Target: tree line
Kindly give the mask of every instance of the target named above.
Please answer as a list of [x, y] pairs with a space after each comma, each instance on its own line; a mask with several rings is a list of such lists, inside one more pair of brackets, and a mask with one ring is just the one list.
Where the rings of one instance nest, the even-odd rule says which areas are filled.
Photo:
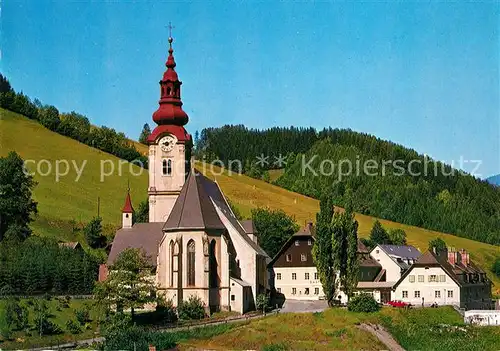
[[147, 168], [147, 157], [138, 152], [133, 144], [126, 138], [125, 134], [104, 126], [100, 127], [96, 127], [91, 125], [87, 117], [73, 111], [69, 113], [60, 113], [58, 109], [51, 105], [44, 105], [37, 99], [32, 100], [21, 92], [15, 92], [7, 78], [0, 74], [0, 107], [23, 115], [42, 124], [46, 128], [90, 146], [111, 154], [130, 162], [134, 161], [146, 168]]
[[[197, 157], [210, 161], [218, 159], [228, 166], [230, 160], [241, 160], [244, 173], [259, 178], [267, 169], [284, 168], [286, 172], [274, 183], [287, 189], [319, 199], [323, 196], [333, 196], [335, 205], [342, 206], [352, 200], [353, 211], [402, 223], [453, 234], [479, 241], [495, 244], [500, 243], [500, 190], [484, 181], [455, 169], [448, 165], [419, 154], [414, 150], [367, 134], [345, 129], [326, 128], [317, 132], [314, 128], [278, 127], [264, 130], [250, 129], [242, 125], [227, 125], [222, 127], [204, 129], [195, 140]], [[336, 165], [347, 159], [354, 168], [357, 162], [361, 165], [372, 159], [380, 166], [385, 161], [398, 161], [397, 166], [410, 171], [400, 175], [394, 162], [387, 165], [385, 175], [380, 171], [375, 175], [352, 172], [339, 177], [338, 171], [328, 175], [321, 175], [319, 171], [323, 160], [331, 160]], [[302, 174], [303, 156], [307, 162], [316, 155], [311, 167], [318, 175]], [[256, 163], [259, 155], [269, 156], [268, 164]], [[280, 154], [286, 156], [286, 164], [279, 165], [275, 161]], [[255, 172], [255, 167], [260, 167], [261, 173]]]
[[98, 263], [96, 259], [82, 250], [74, 250], [70, 248], [59, 246], [56, 240], [33, 236], [21, 242], [4, 241], [0, 243], [0, 295], [4, 296], [15, 295], [30, 295], [47, 293], [56, 294], [91, 294], [98, 274]]

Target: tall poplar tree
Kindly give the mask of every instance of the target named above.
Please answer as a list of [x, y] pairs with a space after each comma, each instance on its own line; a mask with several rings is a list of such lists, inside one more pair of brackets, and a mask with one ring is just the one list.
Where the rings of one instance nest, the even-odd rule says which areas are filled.
[[349, 298], [353, 293], [357, 285], [358, 266], [357, 257], [357, 236], [358, 222], [354, 219], [354, 215], [349, 208], [343, 213], [338, 211], [334, 213], [332, 224], [332, 233], [331, 238], [333, 257], [333, 268], [338, 276], [338, 281], [340, 288]]
[[333, 266], [334, 261], [333, 257], [332, 234], [331, 226], [334, 209], [333, 204], [333, 199], [329, 196], [321, 198], [320, 207], [320, 211], [316, 217], [316, 236], [312, 250], [313, 259], [317, 268], [318, 274], [329, 306], [333, 306], [337, 288], [336, 275]]

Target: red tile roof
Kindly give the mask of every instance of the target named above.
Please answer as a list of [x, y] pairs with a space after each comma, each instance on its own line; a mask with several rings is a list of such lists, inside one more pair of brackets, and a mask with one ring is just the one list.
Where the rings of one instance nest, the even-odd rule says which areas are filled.
[[132, 206], [130, 195], [130, 193], [128, 192], [126, 197], [124, 206], [122, 209], [122, 213], [133, 213], [134, 211], [133, 207]]

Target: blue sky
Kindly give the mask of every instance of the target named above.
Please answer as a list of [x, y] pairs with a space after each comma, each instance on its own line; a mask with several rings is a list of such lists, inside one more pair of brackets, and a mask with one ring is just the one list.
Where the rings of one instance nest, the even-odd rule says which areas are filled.
[[[500, 173], [499, 56], [499, 5], [493, 2], [482, 4], [405, 4], [393, 2], [376, 3], [180, 2], [172, 3], [142, 2], [84, 3], [80, 2], [2, 1], [1, 26], [1, 70], [10, 80], [15, 89], [65, 111], [73, 110], [87, 115], [93, 124], [110, 126], [136, 139], [144, 123], [154, 124], [150, 116], [157, 107], [159, 84], [167, 55], [168, 21], [174, 23], [174, 47], [178, 73], [183, 83], [182, 100], [191, 120], [187, 127], [191, 133], [204, 127], [228, 124], [242, 124], [256, 128], [287, 125], [349, 128], [394, 141], [449, 163], [453, 160], [483, 160], [478, 171], [483, 177]], [[473, 165], [465, 163], [462, 168], [471, 172]]]

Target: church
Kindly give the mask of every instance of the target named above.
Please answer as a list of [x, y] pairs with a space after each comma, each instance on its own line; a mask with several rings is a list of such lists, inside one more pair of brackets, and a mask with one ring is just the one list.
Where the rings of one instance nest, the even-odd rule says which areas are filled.
[[[140, 248], [145, 252], [154, 268], [158, 293], [173, 301], [176, 306], [193, 295], [198, 296], [204, 303], [207, 311], [230, 310], [244, 313], [255, 308], [256, 296], [268, 290], [267, 264], [270, 260], [269, 256], [260, 248], [252, 221], [240, 221], [236, 218], [218, 184], [194, 169], [191, 158], [192, 138], [185, 128], [189, 116], [182, 110], [181, 83], [176, 72], [172, 46], [173, 38], [169, 37], [169, 53], [164, 74], [160, 82], [160, 93], [159, 108], [153, 114], [153, 120], [157, 125], [148, 138], [149, 150], [149, 185], [148, 189], [149, 209], [149, 223], [133, 223], [133, 208], [129, 193], [126, 198], [122, 213], [122, 228], [116, 232], [106, 266], [112, 265], [119, 253], [128, 248]], [[108, 274], [102, 271], [101, 278]]]

